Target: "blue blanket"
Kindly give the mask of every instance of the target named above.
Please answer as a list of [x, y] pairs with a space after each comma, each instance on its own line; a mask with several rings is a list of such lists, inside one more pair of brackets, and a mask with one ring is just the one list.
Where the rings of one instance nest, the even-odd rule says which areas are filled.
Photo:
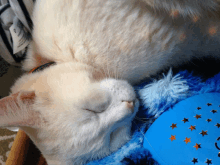
[[168, 74], [161, 80], [155, 80], [150, 83], [145, 82], [135, 87], [137, 93], [141, 103], [141, 105], [135, 119], [134, 118], [132, 129], [133, 134], [131, 140], [116, 152], [105, 158], [87, 163], [87, 165], [107, 165], [138, 165], [142, 164], [149, 165], [157, 165], [158, 163], [152, 158], [151, 154], [147, 149], [143, 148], [144, 135], [155, 119], [159, 117], [162, 113], [166, 111], [177, 103], [187, 98], [197, 95], [205, 93], [220, 92], [220, 73], [209, 79], [204, 82], [198, 77], [191, 76], [193, 75], [187, 71], [182, 71], [173, 77], [171, 69]]

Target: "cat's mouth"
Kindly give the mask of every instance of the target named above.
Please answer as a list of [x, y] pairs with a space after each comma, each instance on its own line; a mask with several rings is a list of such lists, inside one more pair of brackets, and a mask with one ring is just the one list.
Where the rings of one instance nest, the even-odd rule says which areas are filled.
[[[129, 107], [132, 113], [133, 114], [129, 117], [133, 119], [133, 118], [136, 114], [138, 110], [139, 106], [139, 100], [137, 99], [133, 100], [135, 101], [131, 101], [133, 102], [128, 104], [131, 104], [127, 106], [129, 106], [128, 109]], [[132, 108], [132, 106], [133, 106], [133, 107]]]
[[137, 98], [134, 102], [134, 108], [128, 110], [131, 110], [132, 114], [129, 115], [122, 119], [116, 123], [115, 124], [115, 128], [114, 126], [111, 132], [110, 137], [113, 136], [111, 135], [118, 131], [118, 129], [122, 128], [120, 127], [125, 127], [129, 125], [131, 125], [132, 121], [134, 118], [138, 110], [139, 105], [139, 101]]

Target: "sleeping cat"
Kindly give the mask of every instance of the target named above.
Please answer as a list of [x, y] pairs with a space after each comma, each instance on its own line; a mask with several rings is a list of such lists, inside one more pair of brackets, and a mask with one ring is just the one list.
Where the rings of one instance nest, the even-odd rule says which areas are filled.
[[4, 98], [0, 101], [0, 126], [17, 126], [26, 132], [43, 154], [47, 161], [48, 165], [80, 164], [84, 163], [88, 160], [105, 156], [116, 150], [129, 140], [130, 134], [131, 122], [137, 112], [139, 104], [132, 86], [125, 81], [108, 78], [103, 78], [95, 72], [92, 67], [83, 64], [71, 62], [51, 66], [42, 71], [22, 76], [15, 84], [12, 88], [12, 94]]
[[33, 40], [28, 49], [27, 58], [24, 62], [23, 69], [27, 71], [48, 62], [55, 62], [56, 64], [36, 73], [23, 75], [11, 89], [11, 95], [0, 100], [0, 125], [6, 127], [17, 126], [26, 132], [43, 154], [49, 165], [57, 164], [83, 164], [92, 159], [101, 158], [115, 151], [129, 140], [131, 122], [137, 111], [139, 103], [131, 86], [167, 67], [178, 65], [189, 60], [193, 57], [199, 58], [210, 54], [214, 57], [219, 58], [218, 52], [219, 48], [219, 30], [218, 0], [111, 0], [37, 0], [32, 18], [34, 23]]

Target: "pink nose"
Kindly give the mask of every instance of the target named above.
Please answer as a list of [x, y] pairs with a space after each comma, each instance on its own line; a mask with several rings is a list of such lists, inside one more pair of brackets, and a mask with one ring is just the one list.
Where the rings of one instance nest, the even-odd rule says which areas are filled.
[[127, 104], [128, 108], [132, 108], [133, 109], [135, 104], [134, 101], [127, 101]]
[[124, 101], [124, 100], [121, 102], [125, 102], [127, 107], [128, 108], [132, 110], [132, 112], [133, 112], [135, 104], [135, 102], [133, 101]]

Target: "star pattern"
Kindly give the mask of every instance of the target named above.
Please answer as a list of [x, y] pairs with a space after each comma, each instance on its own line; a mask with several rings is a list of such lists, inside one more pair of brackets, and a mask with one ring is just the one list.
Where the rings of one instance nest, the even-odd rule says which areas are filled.
[[213, 114], [218, 112], [216, 111], [218, 110], [214, 110], [210, 111], [214, 113]]
[[[197, 150], [199, 150], [203, 147], [200, 146], [203, 144], [199, 143], [193, 143], [195, 144], [194, 146], [192, 145], [193, 148], [195, 148], [197, 152], [200, 152], [198, 151]], [[189, 137], [185, 137], [185, 139], [182, 139], [184, 143], [189, 144], [187, 143], [191, 143], [191, 138]], [[211, 165], [214, 160], [210, 159], [207, 158], [207, 159], [204, 163], [208, 165]], [[208, 137], [208, 130], [204, 131], [203, 129], [199, 134], [200, 134], [204, 137], [206, 134]], [[187, 128], [191, 130], [191, 131], [196, 130], [196, 125], [189, 125], [191, 126]], [[199, 161], [198, 158], [192, 158], [194, 159], [190, 161], [194, 164], [200, 163], [197, 161]], [[177, 128], [178, 130], [177, 125], [179, 123], [172, 123], [172, 125], [170, 126], [172, 129]], [[194, 118], [198, 119], [202, 118], [202, 114], [195, 114]], [[171, 142], [175, 140], [176, 140], [176, 135], [171, 135], [171, 137], [169, 138], [171, 141]], [[182, 118], [184, 119], [180, 121], [183, 121], [185, 123], [190, 122], [188, 121], [192, 119], [190, 118]], [[211, 109], [210, 112], [211, 113], [213, 114], [218, 113], [218, 110], [214, 109]], [[209, 123], [214, 121], [211, 116], [211, 118], [206, 118], [206, 121]], [[203, 112], [203, 111], [202, 107], [199, 106], [195, 109], [200, 110], [202, 110], [199, 112]], [[220, 128], [220, 123], [217, 123], [215, 126], [218, 128]], [[208, 107], [213, 105], [212, 103], [208, 103], [206, 104]], [[220, 157], [220, 151], [218, 154], [217, 152], [217, 156]], [[202, 119], [201, 121], [203, 121]], [[220, 105], [219, 106], [220, 108]], [[190, 147], [190, 144], [189, 145]]]
[[170, 127], [173, 129], [178, 127], [176, 126], [177, 124], [172, 123], [172, 125]]
[[201, 130], [203, 131], [199, 134], [202, 134], [203, 138], [205, 135], [209, 135], [207, 133], [207, 131], [205, 131]]
[[208, 160], [204, 163], [207, 163], [207, 165], [212, 164], [211, 160], [212, 161], [211, 159], [206, 159]]
[[196, 148], [197, 151], [200, 147], [201, 149], [201, 144], [197, 144], [197, 142], [195, 146], [192, 146]]
[[183, 141], [187, 143], [186, 144], [192, 141], [189, 141], [192, 139], [190, 138], [185, 137], [187, 138]]
[[193, 116], [197, 119], [201, 118], [201, 115], [200, 115]]
[[213, 119], [208, 119], [205, 121], [211, 122], [212, 120]]
[[207, 106], [211, 106], [213, 104], [211, 103], [207, 103]]
[[188, 118], [185, 118], [181, 121], [184, 121], [184, 123], [189, 122]]
[[196, 130], [196, 126], [192, 126], [192, 124], [189, 129], [191, 129], [191, 131]]
[[196, 163], [198, 163], [198, 159], [197, 158], [193, 158], [192, 162], [195, 164]]
[[172, 136], [168, 139], [171, 139], [171, 141], [176, 140], [176, 135], [170, 135]]

